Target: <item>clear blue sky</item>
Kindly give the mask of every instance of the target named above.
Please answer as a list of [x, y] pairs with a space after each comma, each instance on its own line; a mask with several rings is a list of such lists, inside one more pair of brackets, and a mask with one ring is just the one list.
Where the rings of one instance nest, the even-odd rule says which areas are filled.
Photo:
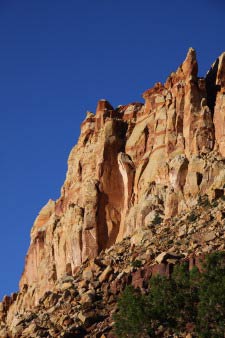
[[57, 199], [66, 174], [68, 153], [78, 138], [81, 123], [87, 110], [95, 111], [97, 99], [106, 98], [115, 106], [141, 100], [141, 93], [158, 81], [164, 81], [171, 71], [175, 70], [183, 60], [189, 47], [194, 47], [197, 51], [200, 67], [200, 75], [204, 75], [215, 58], [225, 50], [225, 6], [223, 0], [156, 1], [144, 0], [43, 0], [0, 0], [0, 156], [1, 160], [0, 171], [0, 212], [0, 297], [18, 289], [18, 282], [23, 268], [25, 256], [29, 243], [29, 233], [34, 220], [40, 209], [50, 198]]

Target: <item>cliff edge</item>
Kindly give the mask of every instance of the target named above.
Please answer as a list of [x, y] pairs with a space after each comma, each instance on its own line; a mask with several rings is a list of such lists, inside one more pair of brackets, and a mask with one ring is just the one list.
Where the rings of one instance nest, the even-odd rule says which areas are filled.
[[43, 207], [35, 221], [31, 231], [31, 241], [20, 283], [20, 292], [5, 299], [1, 305], [1, 309], [4, 313], [2, 321], [11, 328], [15, 316], [35, 307], [46, 292], [54, 290], [56, 284], [66, 276], [74, 276], [82, 264], [121, 242], [129, 236], [133, 236], [147, 228], [157, 217], [166, 222], [175, 217], [189, 212], [198, 205], [199, 199], [207, 197], [209, 202], [224, 195], [225, 183], [225, 52], [221, 55], [211, 67], [205, 78], [198, 77], [198, 66], [195, 49], [190, 48], [184, 61], [178, 69], [168, 77], [165, 84], [156, 83], [154, 87], [145, 91], [143, 95], [145, 103], [133, 103], [115, 108], [106, 100], [99, 100], [95, 114], [89, 112], [81, 126], [81, 132], [78, 142], [69, 155], [66, 179], [62, 187], [60, 198], [56, 201], [51, 200]]

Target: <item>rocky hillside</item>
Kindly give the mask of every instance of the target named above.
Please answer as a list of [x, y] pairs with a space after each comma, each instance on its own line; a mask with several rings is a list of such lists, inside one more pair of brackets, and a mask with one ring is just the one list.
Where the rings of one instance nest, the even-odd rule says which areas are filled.
[[[25, 308], [21, 311], [15, 313], [15, 307], [26, 295], [26, 287], [17, 295], [5, 297], [1, 305], [1, 327], [0, 338], [60, 337], [69, 338], [77, 337], [96, 338], [116, 338], [113, 329], [113, 315], [117, 308], [117, 300], [126, 285], [132, 285], [136, 288], [140, 288], [144, 293], [148, 287], [150, 278], [158, 274], [168, 276], [173, 270], [174, 265], [183, 261], [188, 261], [190, 270], [193, 266], [201, 267], [201, 260], [206, 253], [225, 250], [225, 201], [223, 197], [210, 202], [205, 195], [197, 204], [191, 213], [183, 213], [178, 217], [173, 217], [164, 221], [156, 218], [145, 227], [134, 232], [134, 234], [125, 238], [120, 242], [107, 249], [103, 250], [96, 258], [87, 258], [81, 266], [77, 268], [73, 275], [65, 275], [58, 280], [51, 291], [47, 291], [39, 300], [37, 305], [30, 309]], [[179, 337], [193, 337], [187, 333]], [[13, 316], [9, 319], [9, 311], [14, 312]], [[163, 334], [158, 337], [169, 337]]]
[[144, 288], [150, 276], [155, 273], [169, 274], [170, 265], [181, 259], [188, 259], [193, 265], [203, 253], [224, 249], [224, 236], [225, 140], [225, 52], [218, 58], [204, 78], [199, 78], [195, 50], [189, 49], [186, 59], [176, 72], [172, 73], [164, 84], [159, 83], [142, 94], [146, 104], [134, 103], [114, 109], [106, 100], [100, 100], [95, 115], [89, 111], [81, 127], [81, 134], [77, 144], [71, 151], [68, 162], [68, 172], [58, 200], [48, 202], [40, 212], [31, 231], [31, 243], [27, 255], [19, 293], [8, 296], [0, 303], [1, 337], [105, 337], [111, 337], [112, 315], [118, 295], [127, 283]]

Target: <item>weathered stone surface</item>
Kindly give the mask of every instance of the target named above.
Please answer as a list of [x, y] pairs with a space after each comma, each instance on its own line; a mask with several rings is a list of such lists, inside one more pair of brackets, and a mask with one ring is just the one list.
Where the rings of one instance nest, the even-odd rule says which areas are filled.
[[224, 92], [225, 86], [225, 53], [223, 53], [216, 61], [212, 66], [206, 77], [207, 82], [208, 86], [208, 91], [210, 91], [209, 96], [210, 97], [209, 102], [211, 110], [214, 112], [214, 116], [215, 136], [216, 144], [222, 156], [225, 156], [225, 132], [224, 128], [225, 118], [225, 96]]
[[183, 257], [183, 254], [180, 255], [172, 252], [162, 252], [162, 253], [158, 255], [155, 259], [155, 261], [159, 264], [163, 263], [170, 262], [170, 260], [175, 261], [177, 261]]
[[[201, 248], [205, 252], [211, 252], [215, 246], [222, 248], [223, 243], [219, 241], [214, 218], [221, 224], [224, 212], [220, 208], [211, 220], [208, 214], [189, 215], [190, 219], [182, 219], [183, 215], [191, 210], [195, 211], [202, 200], [206, 204], [223, 198], [225, 183], [225, 166], [224, 162], [225, 150], [225, 53], [223, 53], [213, 65], [205, 78], [199, 78], [196, 52], [191, 48], [181, 66], [169, 76], [164, 84], [158, 83], [143, 93], [145, 104], [133, 103], [114, 109], [107, 100], [99, 100], [95, 114], [89, 112], [81, 126], [81, 132], [78, 142], [69, 155], [66, 179], [61, 190], [61, 195], [57, 201], [50, 200], [39, 213], [31, 231], [31, 243], [27, 254], [24, 271], [20, 281], [20, 291], [16, 297], [7, 297], [3, 300], [0, 310], [0, 318], [15, 330], [15, 334], [24, 328], [15, 314], [20, 314], [39, 305], [39, 300], [47, 291], [64, 293], [74, 288], [74, 278], [81, 264], [86, 264], [76, 284], [79, 288], [79, 296], [76, 302], [91, 303], [90, 289], [105, 283], [105, 299], [109, 299], [108, 284], [123, 272], [131, 278], [132, 266], [128, 264], [120, 271], [115, 270], [115, 264], [132, 255], [135, 248], [148, 242], [149, 246], [140, 258], [142, 263], [154, 253], [154, 257], [163, 252], [156, 260], [160, 264], [152, 270], [153, 275], [158, 273], [168, 275], [170, 267], [178, 258], [172, 255], [172, 251], [190, 254], [193, 250], [199, 253]], [[131, 240], [132, 248], [129, 253], [124, 250], [118, 251], [116, 260], [112, 260], [110, 248], [134, 234]], [[113, 284], [115, 294], [121, 289], [125, 278], [123, 274]], [[135, 272], [133, 276], [133, 284], [138, 285], [145, 283], [145, 274], [140, 276]], [[106, 256], [102, 265], [93, 259], [104, 251]], [[188, 244], [180, 248], [180, 240], [186, 240]], [[203, 228], [210, 223], [212, 224], [206, 233]], [[172, 222], [178, 215], [181, 219]], [[175, 231], [173, 225], [179, 223]], [[61, 282], [64, 277], [65, 283]]]
[[214, 231], [213, 231], [206, 233], [204, 236], [204, 241], [208, 242], [214, 240], [216, 237], [216, 235]]
[[[216, 216], [222, 213], [225, 207], [225, 202], [223, 198], [219, 198], [210, 204], [206, 197], [203, 197], [193, 210], [163, 221], [153, 227], [151, 226], [142, 233], [142, 239], [133, 244], [130, 238], [126, 238], [103, 251], [94, 259], [86, 259], [76, 271], [73, 276], [64, 276], [57, 281], [55, 292], [47, 291], [39, 301], [39, 304], [30, 311], [25, 309], [19, 313], [14, 314], [13, 320], [6, 323], [6, 315], [9, 309], [13, 308], [16, 300], [26, 296], [26, 286], [21, 294], [4, 297], [0, 307], [1, 320], [0, 327], [2, 334], [9, 333], [13, 337], [21, 337], [25, 338], [46, 336], [57, 337], [67, 337], [68, 335], [88, 338], [101, 336], [103, 333], [108, 338], [113, 336], [112, 328], [113, 324], [113, 319], [112, 315], [115, 311], [117, 298], [127, 285], [131, 284], [145, 293], [151, 283], [151, 277], [157, 275], [170, 276], [174, 264], [179, 264], [180, 260], [189, 263], [190, 270], [195, 266], [202, 270], [203, 252], [212, 252], [224, 246], [224, 218]], [[217, 236], [206, 243], [203, 237], [211, 233]], [[180, 237], [180, 229], [185, 229], [186, 235]], [[63, 286], [68, 284], [69, 288], [62, 290]], [[99, 281], [101, 275], [107, 277]], [[93, 272], [90, 279], [85, 278], [90, 277], [89, 272]], [[193, 250], [193, 244], [197, 245]], [[109, 266], [113, 266], [113, 272]]]
[[114, 270], [110, 267], [112, 266], [108, 266], [102, 273], [99, 277], [99, 280], [101, 283], [106, 281], [109, 277], [110, 275], [113, 271]]
[[95, 297], [95, 292], [93, 291], [89, 291], [87, 292], [83, 294], [82, 294], [80, 302], [82, 304], [88, 303], [92, 303], [94, 301]]

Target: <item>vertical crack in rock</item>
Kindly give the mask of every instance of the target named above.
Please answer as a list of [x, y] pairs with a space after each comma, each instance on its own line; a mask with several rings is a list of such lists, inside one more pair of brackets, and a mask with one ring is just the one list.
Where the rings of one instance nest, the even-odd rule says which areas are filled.
[[224, 193], [225, 175], [225, 52], [220, 56], [205, 78], [198, 78], [198, 65], [195, 51], [191, 48], [181, 66], [169, 76], [165, 83], [156, 83], [154, 87], [145, 91], [142, 95], [146, 103], [133, 103], [114, 108], [107, 100], [99, 100], [95, 114], [88, 112], [81, 126], [81, 133], [76, 146], [72, 149], [68, 159], [68, 169], [65, 181], [61, 190], [61, 195], [57, 201], [50, 200], [40, 212], [31, 231], [31, 243], [26, 257], [25, 266], [20, 283], [20, 291], [17, 298], [10, 298], [6, 321], [10, 322], [15, 314], [35, 306], [46, 291], [53, 290], [57, 281], [74, 274], [78, 266], [88, 258], [95, 257], [102, 250], [108, 248], [125, 237], [148, 226], [156, 216], [161, 219], [177, 215], [196, 206], [200, 196], [207, 195], [209, 199], [216, 198]]
[[99, 190], [100, 198], [98, 208], [98, 240], [99, 250], [110, 246], [115, 243], [120, 228], [122, 205], [123, 201], [124, 189], [121, 175], [120, 174], [117, 160], [117, 156], [119, 152], [124, 150], [126, 137], [127, 124], [119, 119], [106, 121], [104, 128], [104, 143], [102, 157], [100, 160], [101, 166], [101, 175], [99, 178]]
[[217, 84], [216, 86], [217, 71], [218, 73], [219, 57], [211, 67], [206, 76], [206, 83], [207, 97], [207, 101], [208, 105], [211, 110], [213, 115], [214, 115], [214, 111], [216, 102], [217, 91], [218, 93], [220, 90], [220, 88]]
[[121, 214], [120, 230], [117, 239], [119, 241], [121, 241], [124, 235], [125, 229], [124, 230], [125, 223], [125, 219], [129, 209], [131, 207], [131, 203], [133, 191], [133, 187], [135, 171], [135, 166], [130, 157], [130, 156], [122, 152], [118, 154], [118, 159], [119, 169], [122, 177], [124, 190], [123, 191], [123, 206]]
[[215, 147], [218, 148], [222, 156], [225, 156], [225, 53], [223, 53], [216, 61], [212, 66], [206, 77], [207, 88], [208, 92], [208, 100], [214, 115], [215, 138], [216, 140]]

